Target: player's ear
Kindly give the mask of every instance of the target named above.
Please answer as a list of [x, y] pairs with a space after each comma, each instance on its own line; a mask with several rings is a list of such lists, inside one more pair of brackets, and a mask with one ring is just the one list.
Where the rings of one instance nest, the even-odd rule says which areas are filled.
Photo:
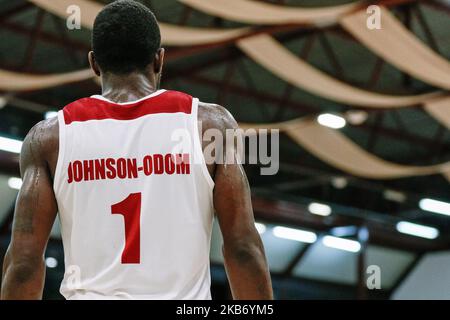
[[153, 71], [157, 74], [161, 73], [163, 67], [164, 61], [165, 48], [161, 48], [156, 52], [154, 60], [153, 65], [154, 70]]
[[89, 51], [88, 56], [89, 63], [91, 68], [96, 75], [99, 76], [100, 76], [100, 68], [99, 68], [97, 63], [95, 59], [94, 53], [93, 51]]

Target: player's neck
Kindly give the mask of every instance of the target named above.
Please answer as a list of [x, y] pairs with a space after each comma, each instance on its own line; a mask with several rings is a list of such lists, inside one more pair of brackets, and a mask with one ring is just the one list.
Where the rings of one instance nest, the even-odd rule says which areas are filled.
[[102, 76], [102, 96], [112, 101], [120, 103], [132, 101], [140, 99], [149, 95], [156, 91], [158, 88], [158, 75], [153, 74], [149, 76], [141, 73], [134, 73], [126, 75], [116, 75], [110, 74]]

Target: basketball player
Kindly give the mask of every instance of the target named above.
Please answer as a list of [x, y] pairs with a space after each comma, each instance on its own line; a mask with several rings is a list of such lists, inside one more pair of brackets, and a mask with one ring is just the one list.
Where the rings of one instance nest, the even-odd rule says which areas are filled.
[[[248, 182], [240, 164], [207, 164], [203, 155], [197, 119], [202, 121], [202, 131], [212, 128], [222, 130], [237, 128], [235, 120], [223, 107], [201, 102], [184, 93], [158, 89], [164, 60], [164, 49], [160, 47], [160, 32], [156, 19], [150, 10], [136, 1], [115, 1], [100, 12], [94, 23], [89, 61], [92, 69], [102, 79], [102, 95], [77, 100], [59, 111], [57, 118], [40, 122], [29, 132], [23, 144], [20, 163], [23, 185], [17, 198], [11, 242], [4, 260], [1, 294], [2, 299], [41, 299], [45, 275], [44, 252], [57, 211], [59, 215], [65, 258], [65, 275], [60, 291], [66, 299], [210, 299], [209, 253], [212, 222], [215, 211], [223, 234], [225, 265], [233, 297], [237, 299], [272, 299], [271, 283], [262, 243], [255, 229]], [[193, 136], [191, 148], [178, 154], [173, 152], [173, 133], [181, 129]]]

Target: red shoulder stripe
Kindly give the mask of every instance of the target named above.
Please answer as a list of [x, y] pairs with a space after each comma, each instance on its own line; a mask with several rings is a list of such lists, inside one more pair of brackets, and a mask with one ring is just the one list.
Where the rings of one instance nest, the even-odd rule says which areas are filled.
[[84, 98], [76, 101], [64, 107], [63, 111], [65, 123], [67, 126], [73, 122], [80, 122], [94, 120], [114, 119], [119, 120], [131, 120], [139, 118], [146, 115], [162, 113], [183, 113], [190, 114], [192, 106], [192, 96], [176, 91], [166, 91], [154, 96], [152, 96], [134, 103], [124, 104], [118, 104], [95, 98]]

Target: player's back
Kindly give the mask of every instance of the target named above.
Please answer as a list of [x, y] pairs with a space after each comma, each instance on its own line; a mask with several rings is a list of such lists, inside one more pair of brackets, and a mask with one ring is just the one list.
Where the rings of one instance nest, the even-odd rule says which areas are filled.
[[197, 124], [198, 100], [181, 92], [160, 90], [135, 102], [115, 103], [98, 96], [81, 99], [67, 106], [58, 113], [59, 131], [59, 152], [54, 181], [54, 189], [58, 205], [64, 249], [66, 271], [60, 292], [68, 299], [134, 298], [139, 299], [210, 299], [209, 249], [213, 214], [212, 192], [214, 185], [204, 162]]

